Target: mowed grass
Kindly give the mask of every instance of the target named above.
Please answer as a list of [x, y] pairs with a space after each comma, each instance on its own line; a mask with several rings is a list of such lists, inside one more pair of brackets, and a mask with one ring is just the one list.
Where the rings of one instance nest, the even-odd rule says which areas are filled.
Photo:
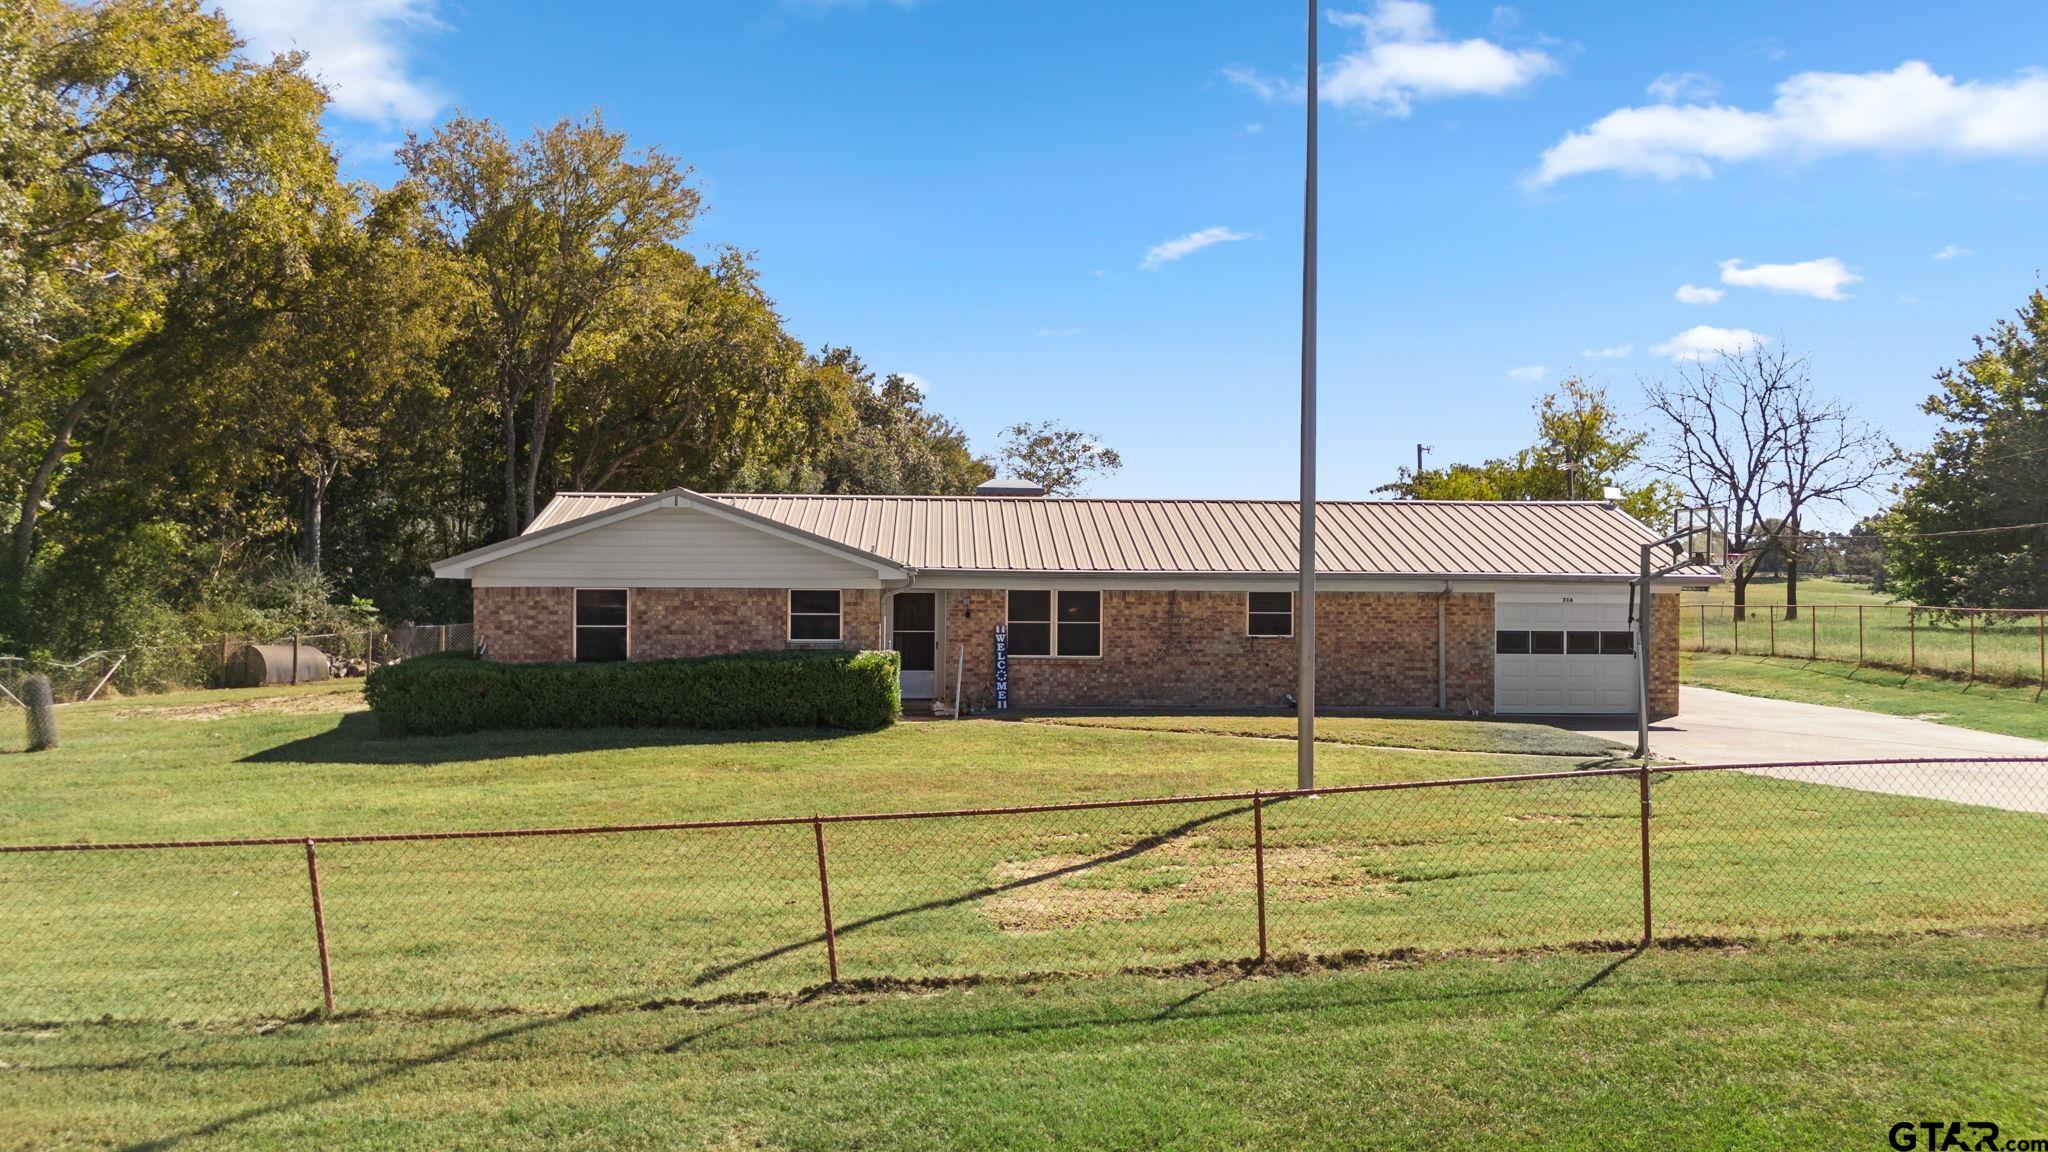
[[[381, 737], [345, 687], [266, 693], [214, 693], [64, 710], [65, 746], [54, 753], [0, 756], [0, 841], [93, 842], [535, 827], [1002, 805], [1291, 788], [1295, 761], [1289, 742], [1190, 733], [979, 721], [908, 724], [877, 734], [511, 733], [413, 741]], [[792, 992], [824, 983], [828, 970], [813, 830], [799, 826], [320, 847], [318, 863], [340, 1011], [561, 1010], [583, 1005]], [[841, 978], [876, 981], [1163, 968], [1252, 957], [1257, 939], [1253, 811], [1236, 801], [1015, 816], [826, 825]], [[1276, 956], [1503, 951], [1634, 939], [1640, 931], [1637, 781], [1631, 777], [1584, 777], [1285, 801], [1263, 808], [1270, 949]], [[1756, 937], [2040, 923], [2048, 872], [2048, 817], [1748, 776], [1691, 774], [1655, 777], [1658, 924], [1667, 934]], [[0, 1021], [135, 1020], [227, 1021], [296, 1016], [320, 1003], [304, 848], [293, 843], [256, 848], [0, 855]], [[1558, 759], [1331, 746], [1319, 758], [1325, 786], [1571, 768]]]
[[2048, 741], [2048, 704], [2037, 688], [1999, 686], [1840, 663], [1706, 653], [1684, 653], [1681, 665], [1683, 683], [1750, 695], [1835, 706], [1936, 721], [1944, 724]]
[[[1618, 743], [1540, 723], [1470, 720], [1445, 717], [1373, 716], [1317, 716], [1316, 723], [1317, 742], [1377, 747], [1508, 754], [1563, 756], [1596, 759], [1612, 757], [1629, 751]], [[1180, 732], [1260, 738], [1294, 739], [1299, 721], [1292, 714], [1191, 714], [1063, 715], [1034, 717], [1036, 723], [1150, 732]]]
[[[1875, 591], [1869, 582], [1857, 582], [1824, 577], [1803, 577], [1798, 584], [1798, 593], [1801, 604], [1856, 604], [1879, 605], [1896, 603], [1890, 594]], [[1786, 601], [1788, 588], [1784, 577], [1759, 577], [1751, 581], [1746, 588], [1746, 602], [1752, 606], [1783, 605]], [[1723, 581], [1702, 591], [1682, 592], [1683, 603], [1728, 605], [1733, 603], [1733, 581]]]
[[2048, 679], [2048, 612], [1947, 613], [1857, 596], [1855, 584], [1809, 598], [1802, 580], [1801, 603], [1795, 615], [1783, 605], [1783, 587], [1752, 588], [1753, 597], [1739, 617], [1722, 588], [1705, 598], [1688, 597], [1680, 615], [1681, 649], [1743, 655], [1797, 657], [1877, 666], [1995, 682], [2041, 684]]
[[2048, 1063], [2037, 1058], [2047, 969], [2040, 936], [1998, 934], [1975, 938], [1783, 943], [1758, 948], [1448, 961], [1290, 977], [1108, 978], [700, 1009], [423, 1020], [364, 1019], [219, 1030], [105, 1022], [0, 1033], [0, 1145], [24, 1148], [637, 1149], [716, 1147], [839, 1149], [1376, 1148], [1881, 1148], [1894, 1123], [1940, 1118], [1996, 1121], [2008, 1138], [2048, 1134]]

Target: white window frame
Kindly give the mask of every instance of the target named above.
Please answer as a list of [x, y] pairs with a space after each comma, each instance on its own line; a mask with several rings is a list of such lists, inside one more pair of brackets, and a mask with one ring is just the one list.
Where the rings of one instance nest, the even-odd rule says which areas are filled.
[[1267, 594], [1269, 593], [1247, 591], [1245, 595], [1245, 636], [1251, 639], [1285, 639], [1292, 638], [1296, 635], [1297, 606], [1298, 595], [1291, 590], [1285, 593], [1289, 599], [1289, 608], [1287, 612], [1289, 619], [1289, 629], [1285, 634], [1256, 633], [1251, 630], [1251, 619], [1253, 615], [1271, 615], [1276, 613], [1264, 612], [1254, 613], [1251, 607], [1251, 597], [1256, 594]]
[[[1049, 629], [1049, 651], [1044, 654], [1009, 653], [1011, 658], [1030, 660], [1101, 660], [1106, 652], [1106, 594], [1100, 590], [1087, 588], [1065, 589], [1018, 588], [1004, 590], [1005, 604], [1004, 623], [1007, 630], [1015, 623], [1009, 619], [1010, 603], [1009, 598], [1012, 593], [1046, 591], [1049, 596], [1049, 621], [1023, 621], [1029, 624], [1045, 623]], [[1067, 592], [1097, 595], [1098, 615], [1094, 624], [1098, 631], [1097, 652], [1092, 655], [1062, 654], [1059, 650], [1060, 621], [1059, 616], [1059, 597]]]
[[[605, 586], [580, 586], [572, 589], [571, 606], [572, 662], [580, 662], [580, 634], [583, 628], [620, 628], [624, 634], [625, 661], [632, 660], [632, 647], [634, 599], [631, 587]], [[617, 591], [625, 594], [626, 608], [626, 622], [622, 625], [581, 625], [578, 621], [578, 600], [582, 591]]]
[[[786, 591], [785, 604], [785, 639], [788, 644], [819, 646], [838, 646], [843, 644], [845, 635], [845, 594], [843, 589], [833, 588], [791, 588]], [[799, 593], [818, 593], [830, 592], [836, 597], [837, 609], [832, 615], [837, 625], [834, 637], [830, 639], [814, 638], [799, 638], [794, 635], [794, 621], [797, 616], [818, 617], [828, 615], [824, 613], [796, 613], [794, 609], [794, 596]]]

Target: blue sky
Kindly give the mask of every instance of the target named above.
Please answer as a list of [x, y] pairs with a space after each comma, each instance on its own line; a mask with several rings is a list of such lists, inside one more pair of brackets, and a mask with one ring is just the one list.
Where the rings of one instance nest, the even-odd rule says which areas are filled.
[[[330, 123], [355, 175], [392, 180], [391, 145], [459, 107], [521, 129], [599, 105], [612, 125], [694, 164], [709, 206], [690, 242], [754, 250], [792, 330], [810, 343], [851, 344], [877, 369], [914, 374], [985, 450], [1010, 421], [1055, 417], [1100, 434], [1127, 462], [1095, 495], [1285, 497], [1295, 490], [1303, 9], [1295, 3], [955, 0], [732, 0], [596, 5], [418, 0], [229, 0], [223, 5], [258, 51], [302, 47], [337, 95]], [[1815, 378], [1908, 445], [1924, 441], [1930, 377], [2038, 283], [2048, 231], [2038, 202], [2048, 158], [2048, 6], [2037, 4], [1437, 4], [1365, 0], [1324, 8], [1322, 493], [1363, 498], [1427, 442], [1440, 462], [1509, 452], [1528, 439], [1531, 401], [1572, 371], [1606, 382], [1625, 407], [1678, 357], [1761, 337], [1812, 353]]]

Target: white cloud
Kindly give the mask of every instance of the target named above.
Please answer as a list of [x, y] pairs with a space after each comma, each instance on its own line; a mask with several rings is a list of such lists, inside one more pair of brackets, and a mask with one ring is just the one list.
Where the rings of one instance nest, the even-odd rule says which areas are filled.
[[1574, 175], [1604, 171], [1668, 180], [1710, 176], [1717, 164], [1766, 159], [1804, 160], [1856, 152], [1933, 154], [1958, 158], [2048, 155], [2048, 72], [2028, 70], [2008, 80], [1962, 82], [1936, 73], [1924, 62], [1908, 61], [1892, 71], [1863, 73], [1805, 72], [1779, 83], [1772, 106], [1759, 112], [1712, 103], [1665, 104], [1618, 109], [1549, 148], [1525, 182], [1540, 187]]
[[308, 70], [328, 88], [334, 111], [349, 118], [386, 124], [416, 124], [430, 119], [446, 102], [434, 85], [413, 73], [412, 44], [418, 37], [445, 29], [436, 16], [437, 0], [217, 0], [218, 5], [247, 43], [247, 52], [260, 57], [297, 50], [308, 54]]
[[1804, 295], [1826, 300], [1843, 300], [1848, 298], [1841, 290], [1844, 286], [1861, 281], [1862, 277], [1849, 271], [1839, 259], [1833, 257], [1787, 264], [1759, 264], [1744, 268], [1742, 259], [1724, 260], [1719, 263], [1722, 282], [1733, 286], [1760, 287], [1777, 294]]
[[1165, 241], [1148, 250], [1139, 266], [1143, 270], [1152, 271], [1206, 248], [1222, 243], [1241, 241], [1251, 238], [1251, 234], [1220, 226], [1207, 228]]
[[917, 374], [909, 372], [900, 372], [894, 374], [907, 384], [921, 397], [928, 395], [930, 385], [927, 379]]
[[1944, 261], [1974, 254], [1971, 249], [1952, 244], [1948, 244], [1933, 254], [1931, 258], [1938, 261]]
[[1767, 342], [1765, 337], [1751, 330], [1700, 325], [1683, 331], [1669, 340], [1651, 346], [1650, 351], [1654, 354], [1678, 360], [1698, 361], [1745, 352], [1760, 347]]
[[1681, 303], [1692, 305], [1709, 305], [1719, 302], [1725, 295], [1725, 290], [1686, 283], [1680, 286], [1674, 293], [1674, 299]]
[[[1321, 98], [1334, 106], [1365, 110], [1396, 117], [1409, 115], [1416, 100], [1461, 96], [1497, 96], [1510, 94], [1559, 69], [1554, 58], [1537, 49], [1511, 49], [1484, 38], [1453, 40], [1437, 29], [1433, 6], [1416, 0], [1378, 0], [1368, 12], [1330, 11], [1331, 24], [1358, 32], [1359, 44], [1322, 69], [1320, 76]], [[1270, 78], [1240, 65], [1225, 69], [1226, 78], [1266, 100], [1301, 100], [1304, 87], [1298, 82]]]
[[1910, 306], [1920, 304], [1920, 298], [1916, 295], [1908, 293], [1909, 294], [1902, 294], [1897, 298], [1900, 304]]
[[1538, 382], [1545, 378], [1548, 372], [1548, 367], [1537, 365], [1515, 367], [1508, 370], [1506, 374], [1510, 379], [1520, 382], [1531, 383]]
[[1590, 348], [1582, 351], [1583, 356], [1590, 359], [1615, 359], [1626, 358], [1634, 352], [1634, 346], [1631, 342], [1600, 348]]
[[1695, 102], [1713, 98], [1720, 90], [1720, 84], [1710, 76], [1696, 72], [1676, 72], [1661, 74], [1646, 87], [1647, 94], [1661, 103]]
[[1036, 334], [1039, 338], [1063, 338], [1075, 336], [1080, 334], [1085, 330], [1079, 327], [1068, 327], [1064, 328], [1047, 328], [1038, 330]]

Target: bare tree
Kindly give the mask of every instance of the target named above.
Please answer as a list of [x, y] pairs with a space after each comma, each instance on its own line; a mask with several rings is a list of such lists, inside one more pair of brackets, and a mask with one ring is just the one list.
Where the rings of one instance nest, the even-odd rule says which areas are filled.
[[1802, 515], [1814, 506], [1846, 507], [1849, 497], [1868, 492], [1884, 473], [1886, 462], [1897, 455], [1888, 441], [1839, 398], [1818, 398], [1802, 370], [1793, 385], [1780, 394], [1777, 422], [1783, 431], [1772, 483], [1783, 510], [1780, 519], [1788, 538], [1780, 545], [1786, 564], [1786, 619], [1797, 618]]
[[1649, 458], [1648, 467], [1672, 480], [1694, 505], [1727, 509], [1727, 550], [1747, 557], [1734, 570], [1734, 605], [1739, 616], [1745, 608], [1748, 585], [1765, 558], [1763, 549], [1771, 530], [1764, 525], [1763, 509], [1773, 492], [1776, 468], [1785, 455], [1787, 396], [1806, 381], [1806, 360], [1777, 348], [1759, 347], [1743, 353], [1691, 362], [1664, 380], [1646, 380], [1643, 385], [1650, 409], [1664, 418], [1658, 451]]
[[1889, 448], [1880, 434], [1839, 399], [1819, 397], [1811, 383], [1808, 357], [1791, 355], [1780, 344], [1695, 362], [1666, 379], [1643, 384], [1651, 409], [1664, 418], [1660, 449], [1649, 465], [1678, 484], [1692, 502], [1728, 510], [1728, 551], [1746, 554], [1734, 572], [1734, 603], [1738, 617], [1745, 611], [1748, 587], [1760, 566], [1774, 551], [1787, 565], [1787, 617], [1796, 616], [1800, 517], [1818, 506], [1844, 506], [1851, 496], [1868, 491], [1882, 475]]

